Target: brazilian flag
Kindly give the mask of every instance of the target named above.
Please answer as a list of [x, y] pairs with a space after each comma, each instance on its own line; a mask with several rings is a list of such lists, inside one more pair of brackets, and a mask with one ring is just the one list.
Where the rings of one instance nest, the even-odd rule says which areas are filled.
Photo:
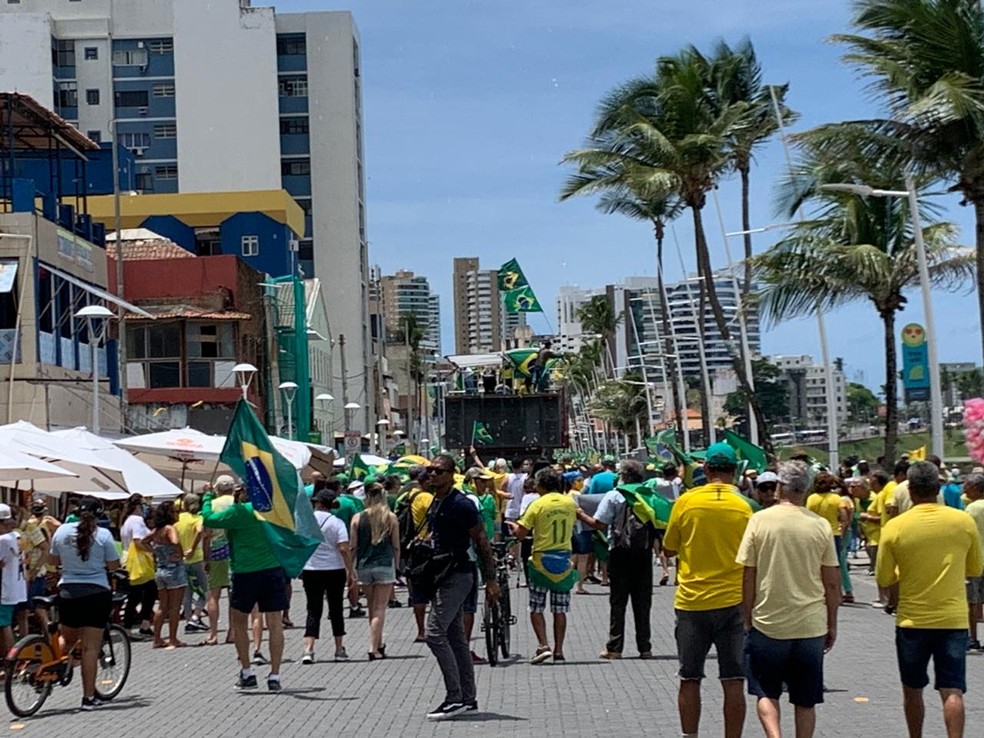
[[478, 421], [474, 421], [472, 435], [472, 444], [486, 445], [490, 445], [494, 443], [494, 439], [483, 422]]
[[349, 476], [352, 481], [361, 481], [365, 482], [366, 479], [372, 472], [369, 466], [362, 460], [361, 455], [357, 453], [353, 457], [349, 472]]
[[530, 366], [531, 362], [535, 360], [539, 354], [538, 349], [516, 349], [505, 352], [505, 355], [514, 369], [514, 375], [518, 378], [523, 379], [531, 377], [531, 371]]
[[274, 448], [266, 432], [247, 402], [239, 401], [219, 460], [228, 466], [244, 481], [251, 505], [277, 558], [290, 578], [298, 577], [311, 555], [323, 538], [307, 496], [303, 492], [303, 485], [295, 467]]
[[724, 429], [722, 440], [734, 449], [739, 460], [748, 462], [747, 467], [755, 470], [760, 473], [765, 471], [768, 463], [767, 456], [764, 450], [729, 430]]
[[636, 516], [642, 523], [651, 523], [656, 530], [664, 530], [667, 526], [672, 507], [672, 503], [646, 484], [626, 484], [618, 487], [617, 491], [621, 494]]
[[498, 271], [498, 289], [502, 292], [506, 292], [527, 286], [529, 284], [517, 260], [514, 258], [508, 261], [501, 266]]
[[531, 287], [527, 285], [506, 292], [503, 299], [506, 312], [509, 314], [513, 314], [529, 312], [543, 312], [542, 308]]

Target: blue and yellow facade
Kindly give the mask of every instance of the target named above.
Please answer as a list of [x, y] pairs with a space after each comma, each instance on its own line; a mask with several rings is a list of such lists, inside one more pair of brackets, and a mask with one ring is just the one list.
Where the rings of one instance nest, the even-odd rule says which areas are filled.
[[[236, 255], [256, 270], [276, 277], [294, 273], [296, 264], [296, 244], [305, 236], [305, 215], [300, 205], [284, 189], [217, 193], [127, 194], [120, 198], [121, 225], [124, 229], [145, 228], [161, 235], [197, 255]], [[114, 200], [112, 196], [88, 197], [89, 211], [93, 220], [111, 229], [115, 222]]]

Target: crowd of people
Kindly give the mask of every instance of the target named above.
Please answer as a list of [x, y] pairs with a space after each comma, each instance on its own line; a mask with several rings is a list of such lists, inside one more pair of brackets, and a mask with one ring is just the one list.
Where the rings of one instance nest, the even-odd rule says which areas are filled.
[[[478, 709], [474, 665], [484, 660], [470, 648], [481, 587], [490, 603], [500, 598], [491, 543], [499, 539], [509, 545], [509, 564], [524, 573], [530, 624], [537, 643], [529, 663], [564, 663], [567, 620], [573, 601], [590, 586], [607, 587], [611, 619], [600, 659], [618, 660], [626, 649], [625, 622], [630, 603], [638, 658], [653, 659], [651, 620], [654, 586], [674, 586], [681, 735], [698, 735], [706, 658], [714, 646], [724, 697], [725, 736], [740, 736], [745, 720], [745, 691], [754, 696], [765, 736], [780, 736], [779, 700], [784, 690], [794, 708], [797, 737], [812, 736], [824, 691], [823, 656], [836, 644], [838, 608], [855, 601], [849, 559], [864, 549], [880, 595], [871, 605], [896, 617], [896, 649], [909, 735], [921, 736], [929, 663], [932, 659], [948, 737], [963, 735], [966, 651], [982, 649], [977, 633], [984, 597], [984, 469], [962, 479], [936, 459], [872, 464], [852, 459], [833, 471], [797, 458], [758, 474], [738, 475], [739, 461], [731, 446], [720, 442], [706, 450], [703, 485], [685, 490], [677, 466], [607, 460], [590, 467], [526, 458], [484, 464], [472, 448], [460, 458], [440, 454], [424, 466], [368, 483], [314, 473], [306, 488], [322, 538], [299, 576], [307, 604], [299, 663], [313, 665], [326, 603], [336, 661], [348, 660], [346, 619], [366, 618], [367, 659], [386, 660], [385, 620], [388, 609], [402, 605], [395, 586], [405, 586], [416, 624], [416, 641], [428, 644], [443, 674], [445, 696], [426, 718], [441, 721]], [[48, 616], [30, 598], [58, 589], [63, 638], [81, 645], [83, 709], [95, 709], [95, 653], [111, 608], [109, 570], [125, 566], [127, 599], [121, 618], [133, 637], [165, 649], [184, 648], [183, 635], [202, 633], [201, 645], [218, 645], [221, 592], [228, 589], [227, 642], [234, 643], [239, 665], [237, 689], [257, 688], [256, 666], [268, 664], [267, 689], [279, 692], [293, 585], [281, 566], [241, 483], [223, 474], [205, 492], [153, 505], [136, 493], [117, 510], [107, 511], [91, 496], [74, 501], [63, 524], [49, 513], [45, 498], [34, 499], [29, 510], [0, 505], [0, 638], [5, 649]]]

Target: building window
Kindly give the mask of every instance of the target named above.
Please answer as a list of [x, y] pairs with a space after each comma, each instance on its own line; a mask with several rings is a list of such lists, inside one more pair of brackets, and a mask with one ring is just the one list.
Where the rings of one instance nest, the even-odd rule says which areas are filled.
[[188, 323], [186, 330], [187, 357], [192, 358], [229, 359], [235, 359], [235, 344], [234, 325], [230, 323]]
[[78, 107], [77, 82], [59, 82], [57, 89], [57, 105], [62, 108], [69, 107]]
[[100, 104], [100, 89], [86, 89], [86, 104], [94, 106]]
[[169, 54], [173, 53], [173, 39], [160, 39], [149, 42], [149, 47], [151, 52], [157, 54]]
[[160, 124], [154, 126], [154, 137], [160, 139], [172, 139], [176, 138], [176, 124], [172, 123], [168, 124]]
[[302, 176], [311, 174], [310, 159], [299, 159], [297, 160], [286, 160], [281, 162], [281, 172], [282, 176]]
[[277, 36], [277, 55], [281, 56], [302, 55], [306, 55], [306, 36], [303, 34], [285, 34]]
[[172, 181], [178, 179], [178, 168], [176, 164], [172, 165], [164, 165], [155, 167], [155, 175], [158, 180], [165, 181]]
[[84, 59], [88, 61], [93, 60], [98, 60], [99, 56], [97, 47], [84, 47]]
[[175, 95], [175, 85], [172, 83], [163, 83], [161, 84], [155, 84], [152, 89], [154, 97], [165, 98], [173, 98]]
[[92, 141], [97, 144], [101, 143], [101, 131], [97, 130], [91, 130], [86, 132], [87, 137]]
[[280, 119], [280, 131], [281, 135], [309, 134], [309, 119], [306, 117], [286, 117]]
[[241, 237], [241, 253], [243, 257], [253, 257], [258, 255], [259, 251], [259, 238], [255, 235], [246, 235]]
[[113, 65], [123, 67], [146, 67], [148, 64], [148, 53], [146, 48], [133, 48], [131, 49], [118, 49], [113, 51]]
[[138, 191], [143, 192], [149, 192], [153, 191], [153, 178], [148, 168], [137, 172], [135, 184]]
[[306, 76], [282, 76], [279, 81], [279, 93], [281, 97], [308, 97], [308, 81]]
[[74, 40], [69, 40], [55, 39], [52, 44], [52, 62], [55, 67], [76, 67], [75, 56], [75, 44]]
[[130, 90], [126, 91], [120, 91], [116, 92], [116, 107], [124, 108], [131, 107], [147, 107], [149, 104], [149, 96], [147, 90]]
[[119, 135], [120, 144], [126, 148], [131, 150], [140, 148], [141, 149], [148, 148], [151, 144], [151, 138], [149, 133], [133, 132], [121, 132]]

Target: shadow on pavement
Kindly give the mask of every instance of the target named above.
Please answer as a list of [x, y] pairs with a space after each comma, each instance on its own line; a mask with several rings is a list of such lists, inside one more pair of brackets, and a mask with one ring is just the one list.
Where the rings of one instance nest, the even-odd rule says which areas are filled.
[[479, 712], [464, 719], [455, 720], [450, 722], [464, 723], [483, 722], [513, 722], [528, 721], [528, 718], [502, 714], [489, 712], [483, 712]]
[[[152, 702], [138, 695], [113, 699], [105, 703], [93, 712], [98, 713], [104, 712], [109, 713], [120, 712], [149, 706]], [[26, 722], [39, 721], [50, 717], [70, 715], [82, 712], [78, 707], [47, 710], [42, 709], [37, 715], [22, 719], [11, 717], [12, 721], [16, 722], [22, 720]]]

